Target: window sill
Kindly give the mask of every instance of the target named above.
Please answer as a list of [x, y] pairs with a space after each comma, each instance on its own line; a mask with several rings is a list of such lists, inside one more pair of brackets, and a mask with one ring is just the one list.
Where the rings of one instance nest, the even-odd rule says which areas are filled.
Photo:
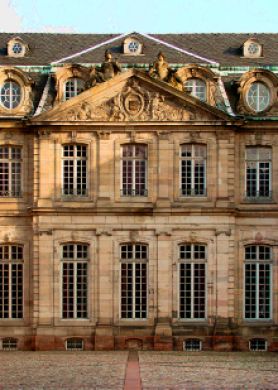
[[248, 326], [258, 327], [265, 326], [272, 326], [274, 325], [274, 321], [271, 319], [244, 319], [243, 321], [243, 325]]
[[276, 202], [271, 198], [253, 198], [249, 197], [251, 198], [245, 198], [243, 199], [243, 203], [248, 204], [275, 204]]

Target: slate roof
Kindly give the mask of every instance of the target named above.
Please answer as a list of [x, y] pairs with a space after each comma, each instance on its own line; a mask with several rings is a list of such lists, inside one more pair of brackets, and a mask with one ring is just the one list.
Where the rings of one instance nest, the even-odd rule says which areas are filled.
[[[278, 34], [229, 34], [212, 33], [210, 34], [149, 34], [153, 37], [216, 62], [223, 66], [266, 66], [278, 64]], [[95, 45], [106, 41], [112, 38], [116, 38], [119, 34], [64, 34], [42, 33], [0, 33], [0, 65], [24, 66], [25, 65], [47, 65], [62, 58], [70, 56]], [[132, 33], [133, 36], [137, 36], [139, 40], [143, 43], [143, 55], [136, 56], [124, 55], [122, 52], [122, 46], [123, 38], [116, 39], [115, 41], [99, 48], [65, 61], [69, 63], [90, 63], [97, 64], [103, 62], [104, 52], [107, 48], [113, 52], [115, 57], [122, 63], [129, 64], [148, 64], [153, 62], [158, 52], [162, 50], [165, 54], [169, 63], [174, 64], [199, 63], [205, 62], [191, 55], [179, 52], [160, 43], [155, 42], [149, 38], [138, 33]], [[11, 39], [18, 36], [22, 39], [29, 45], [30, 51], [26, 57], [20, 58], [12, 58], [7, 56], [6, 49], [7, 42]], [[256, 59], [242, 58], [242, 44], [250, 37], [256, 38], [260, 43], [264, 45], [264, 57]]]

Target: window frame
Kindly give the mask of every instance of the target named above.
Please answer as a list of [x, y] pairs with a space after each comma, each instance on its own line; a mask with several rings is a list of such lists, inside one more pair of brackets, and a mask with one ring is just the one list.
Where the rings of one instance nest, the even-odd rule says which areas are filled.
[[[265, 145], [267, 146], [261, 145], [246, 145], [244, 151], [244, 162], [245, 166], [244, 175], [244, 194], [245, 200], [252, 202], [253, 201], [271, 201], [273, 196], [272, 192], [273, 184], [272, 186], [273, 175], [272, 171], [273, 167], [273, 151], [271, 146]], [[248, 164], [252, 164], [250, 163], [254, 163], [256, 167], [256, 196], [248, 196], [248, 185], [247, 174]], [[260, 191], [262, 187], [263, 182], [260, 178], [260, 173], [261, 165], [266, 163], [270, 164], [268, 170], [269, 174], [268, 191], [269, 195], [267, 196], [260, 195]], [[270, 159], [259, 159], [259, 153], [260, 149], [268, 149], [270, 152]], [[248, 149], [256, 149], [256, 159], [247, 159], [247, 153]]]
[[[77, 96], [81, 93], [85, 91], [85, 84], [86, 84], [84, 79], [80, 77], [72, 76], [74, 77], [70, 77], [65, 80], [63, 86], [63, 100], [66, 101], [67, 101]], [[73, 82], [73, 91], [67, 91], [67, 84], [71, 82]], [[84, 83], [83, 84], [83, 90], [81, 90], [78, 92], [78, 82]], [[81, 85], [79, 88], [82, 88]]]
[[[268, 85], [262, 81], [258, 80], [256, 80], [249, 84], [247, 91], [246, 89], [246, 101], [249, 108], [251, 110], [257, 114], [262, 113], [268, 109], [270, 107], [271, 103], [271, 91]], [[267, 90], [268, 94], [268, 99], [267, 103], [263, 109], [258, 108], [262, 102], [258, 100], [263, 97], [261, 95], [257, 96], [256, 101], [256, 108], [253, 107], [250, 103], [250, 99], [251, 97], [249, 95], [251, 88], [253, 88], [253, 86], [256, 86], [256, 93], [257, 95], [260, 88], [260, 84], [261, 85]]]
[[[181, 198], [203, 198], [207, 197], [207, 144], [199, 143], [183, 143], [179, 145], [179, 193]], [[191, 184], [191, 193], [188, 195], [183, 193], [182, 185], [183, 187], [182, 178], [182, 167], [183, 161], [191, 161], [191, 170], [190, 174]], [[195, 186], [196, 178], [195, 171], [196, 161], [204, 161], [204, 175], [203, 194], [195, 194]], [[205, 148], [205, 158], [200, 158], [196, 157], [195, 150], [196, 146], [200, 146]], [[190, 157], [182, 157], [182, 150], [184, 146], [191, 146], [192, 156]]]
[[[90, 318], [90, 300], [91, 278], [90, 266], [91, 262], [91, 249], [90, 245], [86, 242], [77, 242], [70, 241], [66, 242], [62, 242], [60, 245], [60, 308], [60, 319], [63, 321], [88, 321]], [[73, 317], [64, 317], [63, 314], [64, 310], [63, 306], [64, 292], [63, 294], [64, 287], [64, 283], [63, 279], [64, 275], [64, 263], [73, 263], [73, 277], [74, 281], [73, 284]], [[77, 263], [87, 264], [86, 269], [86, 317], [77, 317], [77, 297], [78, 299], [77, 290]], [[65, 260], [63, 257], [63, 248], [68, 245], [74, 245], [74, 258]], [[77, 245], [87, 246], [87, 258], [83, 260], [77, 258], [76, 254], [77, 250]]]
[[[148, 185], [149, 177], [148, 173], [149, 169], [149, 149], [147, 143], [142, 143], [137, 142], [133, 143], [124, 143], [120, 145], [120, 199], [129, 198], [137, 198], [135, 197], [143, 198], [147, 198], [149, 195]], [[144, 170], [144, 186], [143, 195], [136, 193], [136, 168], [135, 164], [137, 160], [140, 162], [144, 161], [145, 165]], [[132, 161], [132, 184], [131, 193], [124, 194], [124, 171], [123, 164], [125, 160], [128, 161]], [[146, 157], [144, 159], [140, 158], [136, 158], [136, 154], [135, 151], [137, 146], [144, 147]], [[132, 147], [132, 157], [123, 157], [124, 148], [129, 146]], [[127, 191], [131, 191], [128, 188]]]
[[[8, 265], [8, 317], [0, 317], [0, 321], [4, 321], [11, 320], [13, 321], [24, 320], [25, 316], [25, 263], [26, 263], [24, 259], [25, 255], [24, 245], [19, 243], [1, 243], [0, 246], [4, 251], [4, 247], [8, 247], [8, 257], [0, 261], [0, 266], [2, 269], [3, 277], [4, 279], [4, 265]], [[21, 286], [21, 309], [20, 304], [16, 301], [16, 312], [21, 311], [22, 315], [13, 317], [12, 289], [13, 291], [12, 276], [13, 269], [12, 264], [22, 265], [21, 270], [16, 269], [16, 281], [18, 278], [18, 272], [20, 272], [22, 281]], [[20, 248], [22, 256], [22, 259], [12, 259], [12, 253], [13, 249], [11, 248], [16, 248], [16, 253], [18, 253], [18, 248]], [[19, 289], [18, 284], [15, 284], [16, 298], [18, 302]], [[4, 296], [4, 287], [3, 285], [3, 298]], [[3, 256], [5, 256], [4, 252]], [[4, 307], [3, 312], [4, 314]]]
[[[196, 243], [188, 242], [179, 242], [178, 246], [177, 279], [178, 284], [177, 289], [177, 316], [179, 321], [190, 322], [203, 322], [207, 321], [208, 311], [208, 276], [207, 272], [208, 264], [208, 247], [206, 243], [200, 242]], [[204, 284], [205, 284], [204, 289], [205, 296], [204, 301], [205, 308], [204, 309], [204, 317], [195, 317], [191, 315], [194, 311], [194, 280], [195, 264], [204, 264], [205, 279]], [[181, 317], [181, 264], [190, 264], [191, 274], [190, 295], [191, 293], [190, 305], [190, 309], [191, 313], [190, 318]], [[204, 246], [205, 250], [205, 259], [196, 259], [192, 257], [192, 253], [194, 254], [194, 246]], [[182, 259], [180, 254], [181, 252], [181, 247], [186, 245], [190, 245], [191, 249], [191, 259]]]
[[[190, 94], [190, 96], [191, 96], [201, 101], [202, 102], [206, 103], [208, 99], [207, 98], [207, 88], [208, 90], [207, 84], [205, 80], [199, 77], [189, 77], [191, 78], [187, 78], [184, 82], [184, 88], [186, 92]], [[202, 93], [199, 93], [198, 91], [201, 87], [203, 88]], [[188, 83], [192, 83], [191, 85], [187, 85]], [[201, 98], [200, 96], [201, 95], [205, 98]], [[200, 83], [199, 86], [196, 84]], [[187, 90], [190, 88], [190, 91]]]
[[[258, 244], [248, 244], [244, 246], [243, 276], [243, 318], [245, 322], [267, 322], [272, 321], [273, 317], [273, 248], [270, 244], [263, 244], [256, 245]], [[269, 264], [269, 317], [260, 318], [258, 314], [259, 314], [259, 284], [258, 280], [259, 272], [259, 264]], [[250, 318], [246, 317], [246, 264], [255, 264], [255, 272], [256, 280], [255, 287], [256, 285], [255, 298], [255, 307], [256, 315], [254, 318]], [[258, 258], [259, 247], [268, 247], [270, 250], [270, 260], [263, 260]], [[246, 248], [251, 247], [256, 247], [256, 259], [246, 259]]]
[[[22, 86], [15, 80], [11, 78], [7, 78], [9, 79], [4, 80], [0, 86], [0, 104], [2, 108], [7, 110], [9, 111], [13, 111], [17, 110], [20, 106], [22, 102], [23, 96]], [[2, 89], [4, 88], [5, 84], [8, 84], [9, 82], [9, 91], [10, 89], [9, 98], [9, 104], [8, 108], [3, 102], [1, 98], [6, 96], [6, 94], [2, 93]], [[11, 93], [12, 90], [13, 92], [13, 87], [11, 87], [12, 84], [16, 85], [19, 91], [19, 94], [15, 94]], [[19, 96], [19, 98], [16, 105], [14, 106], [12, 105], [14, 96]]]
[[[64, 200], [71, 199], [79, 198], [81, 199], [88, 198], [89, 194], [89, 165], [91, 160], [89, 157], [89, 145], [85, 144], [81, 142], [82, 143], [66, 143], [62, 144], [61, 151], [61, 195]], [[64, 173], [65, 167], [65, 161], [73, 161], [73, 189], [72, 187], [73, 193], [71, 194], [65, 194], [65, 171]], [[78, 180], [78, 176], [77, 171], [78, 166], [77, 161], [85, 161], [86, 165], [85, 170], [85, 175], [86, 187], [85, 194], [79, 194], [77, 188]], [[73, 146], [74, 150], [74, 157], [64, 156], [64, 151], [66, 146]], [[86, 157], [77, 157], [77, 146], [85, 147], [86, 151]], [[82, 187], [83, 179], [81, 175], [80, 187], [80, 191], [82, 191]]]
[[[147, 321], [149, 318], [149, 244], [142, 242], [123, 242], [119, 244], [119, 265], [120, 263], [119, 272], [119, 321], [129, 321], [133, 322], [140, 321]], [[146, 298], [146, 317], [136, 317], [135, 289], [136, 269], [135, 264], [146, 264], [146, 292], [145, 290]], [[124, 317], [122, 315], [122, 264], [132, 264], [132, 318]], [[137, 245], [145, 246], [147, 255], [146, 254], [146, 259], [137, 259], [133, 255], [132, 259], [122, 259], [122, 246], [132, 245], [132, 250], [134, 255], [136, 246]], [[140, 313], [142, 312], [142, 308], [140, 308]], [[140, 287], [141, 290], [141, 284]]]
[[[0, 199], [13, 198], [18, 198], [16, 199], [22, 198], [23, 186], [23, 147], [20, 145], [6, 144], [2, 144], [4, 145], [0, 145], [0, 149], [8, 148], [8, 158], [0, 158], [0, 164], [8, 164], [8, 188], [7, 195], [1, 195], [1, 181], [0, 184]], [[20, 169], [18, 173], [19, 179], [14, 185], [13, 182], [13, 164], [17, 164], [15, 163], [19, 164]], [[19, 153], [20, 157], [18, 158], [12, 158], [12, 149], [16, 149]], [[17, 189], [12, 190], [12, 185], [19, 187], [19, 190]], [[1, 180], [1, 174], [0, 177]]]

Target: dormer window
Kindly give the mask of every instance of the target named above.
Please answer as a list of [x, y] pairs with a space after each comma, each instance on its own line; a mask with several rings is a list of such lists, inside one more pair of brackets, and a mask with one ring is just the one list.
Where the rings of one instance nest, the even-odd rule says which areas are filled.
[[123, 44], [123, 50], [124, 54], [129, 55], [138, 55], [142, 54], [142, 43], [136, 38], [131, 36], [126, 38]]
[[17, 37], [18, 38], [12, 38], [7, 44], [7, 52], [8, 56], [13, 57], [23, 57], [27, 54], [28, 50], [28, 46], [21, 38]]
[[68, 80], [67, 80], [64, 85], [64, 100], [69, 100], [69, 99], [78, 95], [85, 90], [85, 82], [83, 79], [77, 78], [72, 78]]
[[21, 98], [21, 90], [20, 85], [15, 82], [11, 80], [8, 80], [4, 82], [4, 83], [1, 87], [0, 93], [0, 97], [1, 105], [7, 109], [12, 110], [10, 109], [14, 109], [20, 104]]
[[186, 81], [184, 85], [186, 91], [190, 93], [193, 96], [197, 98], [202, 101], [206, 101], [206, 83], [201, 79], [195, 78], [191, 78]]
[[21, 44], [22, 43], [17, 42], [15, 43], [14, 44], [12, 50], [14, 54], [20, 54], [22, 52], [23, 48]]
[[263, 48], [262, 44], [259, 43], [257, 39], [253, 38], [250, 38], [244, 43], [243, 48], [243, 56], [247, 58], [258, 58], [263, 56]]
[[136, 53], [138, 51], [139, 47], [139, 42], [137, 41], [131, 41], [128, 46], [129, 51], [132, 53]]
[[260, 82], [255, 82], [253, 83], [252, 83], [247, 93], [247, 101], [250, 108], [256, 112], [260, 112], [263, 111], [268, 108], [268, 107], [270, 103], [270, 93], [269, 89], [264, 83]]

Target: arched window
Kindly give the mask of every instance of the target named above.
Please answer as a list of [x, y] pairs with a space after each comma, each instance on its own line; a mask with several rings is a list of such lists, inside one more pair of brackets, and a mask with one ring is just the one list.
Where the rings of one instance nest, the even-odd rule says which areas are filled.
[[180, 150], [180, 190], [182, 196], [206, 196], [206, 145], [192, 144], [182, 144]]
[[74, 144], [63, 145], [63, 169], [62, 192], [64, 196], [87, 196], [87, 149], [86, 145]]
[[88, 317], [88, 271], [89, 251], [89, 247], [87, 244], [75, 243], [69, 243], [62, 245], [62, 255], [61, 259], [62, 263], [62, 318], [67, 319], [80, 319]]
[[0, 148], [0, 197], [17, 197], [21, 196], [21, 172], [22, 164], [21, 147], [13, 146], [1, 145]]
[[18, 319], [23, 318], [23, 250], [23, 246], [12, 244], [0, 245], [0, 318], [5, 319]]
[[269, 89], [264, 83], [260, 82], [255, 82], [253, 83], [252, 83], [247, 92], [247, 102], [250, 108], [257, 112], [263, 111], [269, 106], [270, 102], [270, 91]]
[[147, 164], [148, 160], [147, 151], [147, 146], [143, 144], [127, 144], [122, 146], [121, 174], [121, 196], [147, 196]]
[[191, 78], [191, 79], [186, 80], [184, 85], [187, 92], [188, 92], [193, 96], [197, 98], [202, 101], [206, 101], [207, 100], [206, 95], [206, 84], [202, 79], [196, 78]]
[[148, 250], [148, 246], [143, 244], [136, 244], [128, 243], [120, 246], [121, 276], [121, 318], [126, 319], [147, 319], [147, 272]]
[[206, 267], [207, 253], [206, 246], [202, 244], [194, 244], [187, 243], [179, 245], [179, 316], [181, 319], [194, 320], [206, 319]]
[[245, 303], [244, 309], [245, 313], [245, 319], [263, 320], [271, 318], [271, 313], [272, 309], [271, 304], [272, 282], [271, 283], [272, 273], [272, 247], [265, 245], [250, 245], [245, 247], [245, 260], [244, 269], [245, 281], [244, 285], [245, 295], [244, 297]]
[[67, 80], [64, 85], [64, 100], [68, 100], [71, 98], [76, 96], [85, 90], [85, 82], [83, 79], [77, 78], [71, 78]]
[[12, 80], [7, 80], [1, 85], [0, 94], [0, 101], [2, 106], [8, 109], [14, 109], [18, 106], [19, 106], [22, 96], [21, 89], [20, 85], [16, 82]]

